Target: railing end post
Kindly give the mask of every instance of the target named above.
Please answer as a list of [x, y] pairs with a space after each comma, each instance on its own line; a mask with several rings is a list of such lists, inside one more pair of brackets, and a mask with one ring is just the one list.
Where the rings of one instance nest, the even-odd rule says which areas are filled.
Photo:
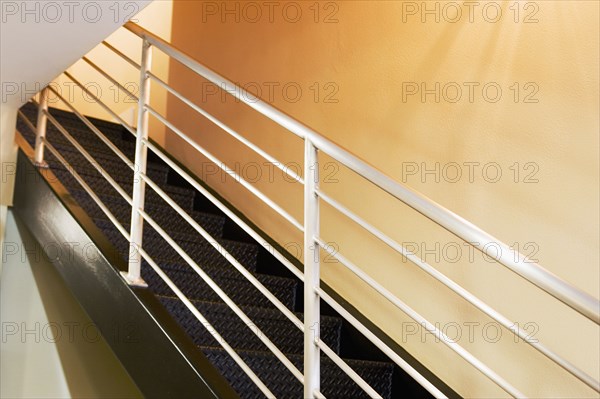
[[142, 177], [146, 172], [147, 164], [147, 149], [144, 144], [144, 140], [148, 139], [148, 113], [145, 107], [149, 104], [150, 86], [150, 81], [147, 74], [151, 69], [152, 58], [151, 47], [145, 39], [142, 46], [142, 51], [140, 75], [140, 93], [138, 103], [138, 122], [136, 134], [132, 204], [132, 208], [130, 230], [130, 252], [128, 270], [125, 279], [130, 285], [141, 286], [147, 286], [141, 277], [141, 264], [142, 258], [141, 253], [143, 236], [144, 220], [141, 213], [144, 209], [145, 197], [145, 183]]
[[47, 124], [48, 98], [48, 92], [49, 90], [46, 86], [40, 93], [40, 99], [38, 107], [38, 111], [36, 131], [36, 137], [34, 153], [34, 164], [39, 167], [45, 168], [49, 167], [44, 160], [44, 141], [46, 136]]
[[320, 268], [319, 247], [315, 238], [319, 236], [319, 200], [317, 196], [318, 180], [318, 156], [317, 149], [309, 138], [305, 138], [305, 149], [304, 166], [305, 170], [304, 203], [304, 325], [304, 398], [310, 399], [315, 398], [315, 392], [320, 391], [321, 378], [320, 361], [320, 349], [317, 344], [320, 334], [320, 299], [315, 290], [320, 284]]

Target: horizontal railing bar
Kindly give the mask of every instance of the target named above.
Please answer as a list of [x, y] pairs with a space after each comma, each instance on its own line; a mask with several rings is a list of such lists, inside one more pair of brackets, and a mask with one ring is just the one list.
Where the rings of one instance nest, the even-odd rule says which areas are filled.
[[84, 180], [55, 148], [49, 143], [47, 139], [43, 138], [43, 140], [48, 150], [56, 156], [57, 158], [66, 168], [73, 176], [88, 194], [101, 209], [109, 219], [115, 226], [128, 242], [130, 239], [129, 233], [125, 230], [116, 217], [112, 213], [108, 208], [100, 199]]
[[274, 397], [273, 393], [268, 388], [262, 381], [235, 351], [202, 314], [162, 270], [143, 248], [140, 248], [139, 251], [142, 256], [159, 276], [171, 289], [175, 294], [209, 332], [215, 339], [233, 359], [236, 363], [257, 386], [263, 394], [270, 398]]
[[352, 262], [339, 253], [332, 249], [319, 237], [315, 237], [315, 242], [329, 254], [344, 266], [399, 309], [418, 323], [457, 354], [504, 390], [515, 398], [525, 398], [526, 396], [515, 388], [503, 378], [461, 346], [454, 341], [448, 338], [444, 333], [400, 299], [368, 275]]
[[81, 58], [94, 69], [115, 85], [137, 103], [140, 99], [130, 91], [96, 64], [85, 56]]
[[317, 134], [317, 137], [311, 137], [316, 147], [323, 151], [345, 166], [382, 189], [432, 221], [479, 250], [485, 254], [488, 247], [498, 248], [499, 255], [495, 260], [588, 318], [600, 325], [600, 302], [592, 296], [574, 286], [537, 264], [528, 260], [526, 256], [513, 250], [506, 244], [446, 208], [407, 186], [399, 184], [393, 179], [334, 143]]
[[190, 225], [235, 268], [259, 291], [298, 328], [304, 332], [303, 322], [276, 297], [254, 276], [210, 234], [197, 222], [178, 204], [163, 190], [145, 174], [141, 173], [140, 175], [143, 180], [166, 202]]
[[17, 112], [29, 129], [31, 129], [33, 133], [36, 133], [36, 128], [33, 124], [20, 109]]
[[128, 124], [118, 115], [113, 111], [103, 102], [88, 89], [80, 82], [72, 76], [69, 72], [65, 71], [64, 74], [75, 83], [91, 97], [106, 111], [114, 118], [133, 135], [136, 136], [136, 131]]
[[382, 399], [382, 396], [376, 391], [355, 371], [338, 355], [328, 346], [322, 340], [318, 339], [315, 343], [321, 350], [324, 353], [343, 371], [362, 389], [365, 391], [370, 398], [375, 398]]
[[53, 88], [50, 86], [48, 86], [49, 90], [53, 92], [64, 103], [100, 140], [108, 147], [126, 164], [133, 170], [135, 170], [134, 163], [109, 139], [85, 116], [79, 112], [61, 95]]
[[544, 345], [528, 338], [528, 334], [525, 330], [512, 328], [515, 324], [513, 322], [454, 281], [414, 254], [409, 251], [403, 246], [378, 229], [320, 190], [316, 189], [316, 193], [323, 201], [353, 221], [394, 250], [399, 253], [418, 267], [490, 317], [554, 362], [559, 365], [574, 376], [596, 391], [600, 391], [599, 383], [592, 377]]
[[274, 165], [284, 173], [301, 184], [304, 184], [304, 179], [296, 173], [292, 171], [282, 163], [272, 156], [241, 135], [224, 123], [188, 99], [154, 74], [149, 71], [148, 75], [161, 86], [175, 96], [180, 100], [220, 128], [265, 159]]
[[[284, 365], [294, 376], [298, 380], [303, 384], [304, 376], [296, 367], [285, 355], [237, 305], [199, 266], [153, 219], [153, 218], [141, 209], [137, 209], [140, 214], [161, 236], [191, 267], [218, 296], [246, 325], [260, 340]], [[255, 325], [256, 329], [250, 328]]]
[[[508, 246], [461, 217], [420, 193], [394, 180], [365, 161], [322, 136], [312, 129], [264, 101], [258, 98], [194, 59], [169, 43], [132, 22], [127, 22], [124, 27], [133, 33], [146, 40], [169, 56], [174, 58], [193, 71], [225, 90], [231, 95], [298, 136], [310, 140], [315, 146], [358, 174], [406, 204], [415, 210], [484, 253], [488, 244], [499, 244], [502, 250], [501, 255], [497, 261], [596, 323], [600, 325], [600, 302], [595, 298], [567, 282], [535, 263], [523, 264], [527, 257], [512, 250]], [[518, 260], [514, 259], [517, 254]]]
[[167, 120], [150, 106], [146, 106], [147, 110], [167, 127], [173, 131], [195, 149], [202, 154], [226, 173], [233, 178], [267, 205], [299, 230], [302, 231], [304, 230], [303, 226], [292, 216], [280, 206], [234, 171], [230, 169], [228, 169], [226, 165], [191, 138]]
[[304, 281], [304, 276], [302, 272], [282, 254], [265, 241], [263, 237], [255, 231], [245, 222], [205, 188], [200, 184], [189, 174], [174, 162], [150, 141], [144, 139], [143, 142], [149, 148], [163, 161], [171, 168], [177, 172], [181, 176], [191, 185], [212, 203], [228, 217], [234, 221], [239, 226], [248, 234], [260, 245], [264, 248], [287, 268], [297, 278], [301, 281]]
[[115, 53], [120, 57], [133, 66], [138, 69], [141, 69], [141, 65], [137, 63], [132, 59], [113, 46], [109, 43], [105, 41], [102, 41], [102, 44]]
[[132, 199], [122, 188], [98, 162], [71, 136], [68, 132], [49, 112], [45, 110], [44, 113], [48, 119], [63, 135], [84, 157], [109, 183], [129, 204], [131, 207], [132, 203]]
[[315, 291], [319, 296], [325, 302], [353, 326], [403, 370], [436, 398], [444, 398], [449, 398], [444, 394], [428, 380], [403, 359], [369, 329], [351, 314], [328, 294], [322, 288], [315, 288]]

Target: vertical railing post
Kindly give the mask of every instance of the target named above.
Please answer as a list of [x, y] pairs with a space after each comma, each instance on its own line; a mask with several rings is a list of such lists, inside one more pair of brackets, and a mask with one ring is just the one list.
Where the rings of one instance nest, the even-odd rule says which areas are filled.
[[140, 77], [140, 93], [139, 97], [135, 152], [132, 206], [130, 233], [130, 247], [128, 271], [125, 277], [128, 283], [132, 285], [146, 285], [141, 276], [141, 264], [142, 258], [139, 249], [142, 248], [143, 228], [144, 221], [139, 211], [144, 209], [145, 195], [145, 183], [140, 174], [146, 174], [147, 160], [147, 148], [143, 141], [148, 138], [148, 128], [149, 116], [146, 107], [149, 103], [150, 87], [150, 80], [148, 73], [151, 67], [152, 53], [151, 45], [145, 40], [143, 40], [142, 55]]
[[43, 167], [48, 166], [44, 160], [44, 140], [46, 136], [47, 121], [47, 117], [46, 113], [48, 110], [48, 95], [49, 91], [48, 88], [44, 88], [40, 93], [40, 98], [39, 102], [38, 111], [36, 131], [36, 137], [34, 155], [34, 162], [36, 166]]
[[305, 137], [305, 159], [304, 218], [304, 394], [303, 398], [315, 398], [314, 391], [320, 391], [320, 351], [317, 345], [317, 341], [320, 336], [320, 299], [314, 289], [320, 285], [320, 250], [315, 238], [319, 235], [319, 201], [316, 191], [319, 181], [318, 155], [317, 149], [309, 139]]

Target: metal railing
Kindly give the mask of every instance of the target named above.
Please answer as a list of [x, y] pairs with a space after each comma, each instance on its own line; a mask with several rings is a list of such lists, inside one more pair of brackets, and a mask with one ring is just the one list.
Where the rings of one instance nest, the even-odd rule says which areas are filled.
[[[446, 397], [443, 393], [320, 287], [320, 257], [313, 254], [321, 248], [386, 299], [410, 317], [501, 388], [514, 397], [526, 397], [523, 393], [400, 299], [342, 254], [331, 250], [320, 235], [320, 204], [324, 202], [398, 253], [597, 392], [600, 388], [598, 381], [542, 343], [528, 339], [526, 331], [511, 328], [514, 323], [509, 319], [320, 189], [317, 165], [322, 152], [453, 234], [484, 253], [491, 244], [500, 249], [497, 261], [597, 324], [600, 323], [600, 301], [556, 276], [508, 246], [454, 213], [406, 186], [399, 183], [359, 158], [298, 121], [234, 84], [155, 35], [130, 22], [124, 27], [143, 40], [140, 65], [107, 42], [102, 42], [106, 47], [140, 71], [140, 94], [136, 97], [92, 61], [84, 57], [85, 62], [138, 101], [137, 129], [130, 126], [69, 73], [64, 74], [78, 85], [104, 109], [136, 137], [134, 161], [130, 160], [84, 116], [50, 87], [43, 90], [40, 98], [37, 128], [27, 122], [36, 133], [35, 163], [44, 165], [44, 147], [51, 151], [90, 195], [131, 245], [129, 268], [124, 277], [130, 285], [144, 285], [139, 268], [143, 258], [213, 335], [226, 351], [267, 397], [274, 397], [266, 383], [262, 381], [145, 251], [142, 239], [144, 222], [148, 223], [190, 266], [231, 309], [303, 385], [305, 398], [322, 398], [320, 365], [322, 352], [357, 383], [370, 397], [381, 397], [353, 369], [319, 338], [320, 300], [324, 301], [435, 397]], [[146, 184], [162, 198], [226, 259], [304, 334], [304, 374], [300, 371], [179, 245], [144, 209]], [[270, 252], [291, 272], [304, 283], [304, 318], [303, 322], [280, 301], [146, 174], [148, 148]], [[304, 272], [299, 271], [285, 256], [267, 243], [263, 237], [202, 186], [148, 138], [148, 115], [153, 116], [204, 156], [221, 168], [304, 235]], [[192, 139], [150, 106], [150, 81], [157, 84], [257, 154], [278, 167], [287, 175], [304, 186], [304, 218], [301, 222]], [[304, 140], [304, 173], [301, 177], [282, 163], [190, 100], [152, 73], [152, 48], [158, 49], [253, 109]], [[48, 111], [48, 94], [50, 90], [134, 171], [133, 196], [129, 197]], [[45, 137], [46, 121], [51, 122], [94, 166], [132, 207], [130, 231], [126, 230], [85, 181]]]

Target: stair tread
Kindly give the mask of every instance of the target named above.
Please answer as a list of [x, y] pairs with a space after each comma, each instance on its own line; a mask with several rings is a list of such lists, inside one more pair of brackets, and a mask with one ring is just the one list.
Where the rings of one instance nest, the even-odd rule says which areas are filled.
[[[197, 233], [193, 227], [174, 211], [169, 212], [165, 212], [164, 207], [158, 207], [153, 204], [149, 204], [145, 209], [152, 219], [157, 223], [166, 231], [170, 232], [179, 233], [178, 238], [193, 237], [198, 237]], [[212, 236], [217, 238], [222, 236], [225, 220], [222, 216], [193, 211], [188, 214]], [[108, 220], [106, 215], [87, 193], [77, 190], [71, 190], [71, 194], [93, 219], [102, 220]], [[131, 213], [131, 209], [129, 205], [118, 204], [103, 201], [120, 223], [126, 228], [130, 226]], [[112, 229], [116, 230], [112, 223], [104, 230]], [[152, 227], [148, 226], [148, 231], [153, 231]]]
[[[216, 249], [208, 242], [199, 236], [195, 241], [178, 240], [174, 238], [178, 245], [193, 259], [198, 263], [204, 265], [210, 265], [224, 267], [231, 267], [229, 261]], [[143, 241], [148, 247], [146, 250], [153, 259], [175, 264], [180, 263], [183, 258], [178, 253], [172, 246], [156, 233], [153, 233], [149, 225], [145, 230], [148, 229]], [[241, 264], [249, 270], [256, 270], [256, 266], [258, 253], [258, 248], [256, 245], [223, 239], [218, 239], [217, 242]], [[116, 249], [126, 257], [129, 252], [129, 244], [120, 233], [114, 227], [110, 230], [102, 229]]]
[[[303, 397], [302, 386], [285, 366], [270, 352], [259, 351], [235, 350], [239, 355], [278, 398], [298, 398]], [[235, 390], [246, 398], [264, 398], [264, 396], [250, 379], [226, 352], [225, 350], [212, 345], [211, 347], [201, 347], [202, 351], [216, 366], [224, 374]], [[370, 398], [345, 373], [330, 360], [322, 355], [321, 360], [321, 390], [325, 397], [338, 399], [355, 398]], [[390, 363], [349, 359], [343, 359], [384, 398], [390, 397], [394, 369]], [[301, 355], [289, 354], [288, 358], [301, 372], [303, 369], [303, 359]]]
[[[273, 306], [269, 300], [249, 281], [245, 277], [235, 270], [206, 266], [201, 269], [235, 302], [239, 304], [266, 307]], [[159, 263], [162, 270], [178, 287], [187, 297], [193, 300], [212, 301], [219, 301], [220, 299], [217, 295], [191, 267], [187, 265], [187, 270], [175, 269]], [[294, 309], [297, 286], [296, 280], [253, 273], [255, 278], [289, 309]], [[148, 284], [150, 289], [159, 296], [174, 296], [173, 292], [163, 280], [144, 262], [142, 266], [142, 277]]]
[[[248, 316], [252, 323], [249, 328], [225, 303], [201, 301], [194, 300], [193, 304], [231, 346], [238, 349], [269, 350], [250, 329], [256, 326], [284, 353], [302, 353], [303, 347], [303, 333], [277, 309], [269, 309], [257, 306], [239, 305], [240, 309]], [[160, 300], [180, 324], [193, 338], [196, 345], [218, 344], [215, 339], [201, 322], [197, 320], [185, 305], [176, 298], [162, 296]], [[340, 345], [341, 319], [334, 317], [322, 317], [321, 322], [321, 339], [329, 345], [334, 351], [339, 352]], [[302, 321], [302, 314], [296, 313], [297, 317]]]

